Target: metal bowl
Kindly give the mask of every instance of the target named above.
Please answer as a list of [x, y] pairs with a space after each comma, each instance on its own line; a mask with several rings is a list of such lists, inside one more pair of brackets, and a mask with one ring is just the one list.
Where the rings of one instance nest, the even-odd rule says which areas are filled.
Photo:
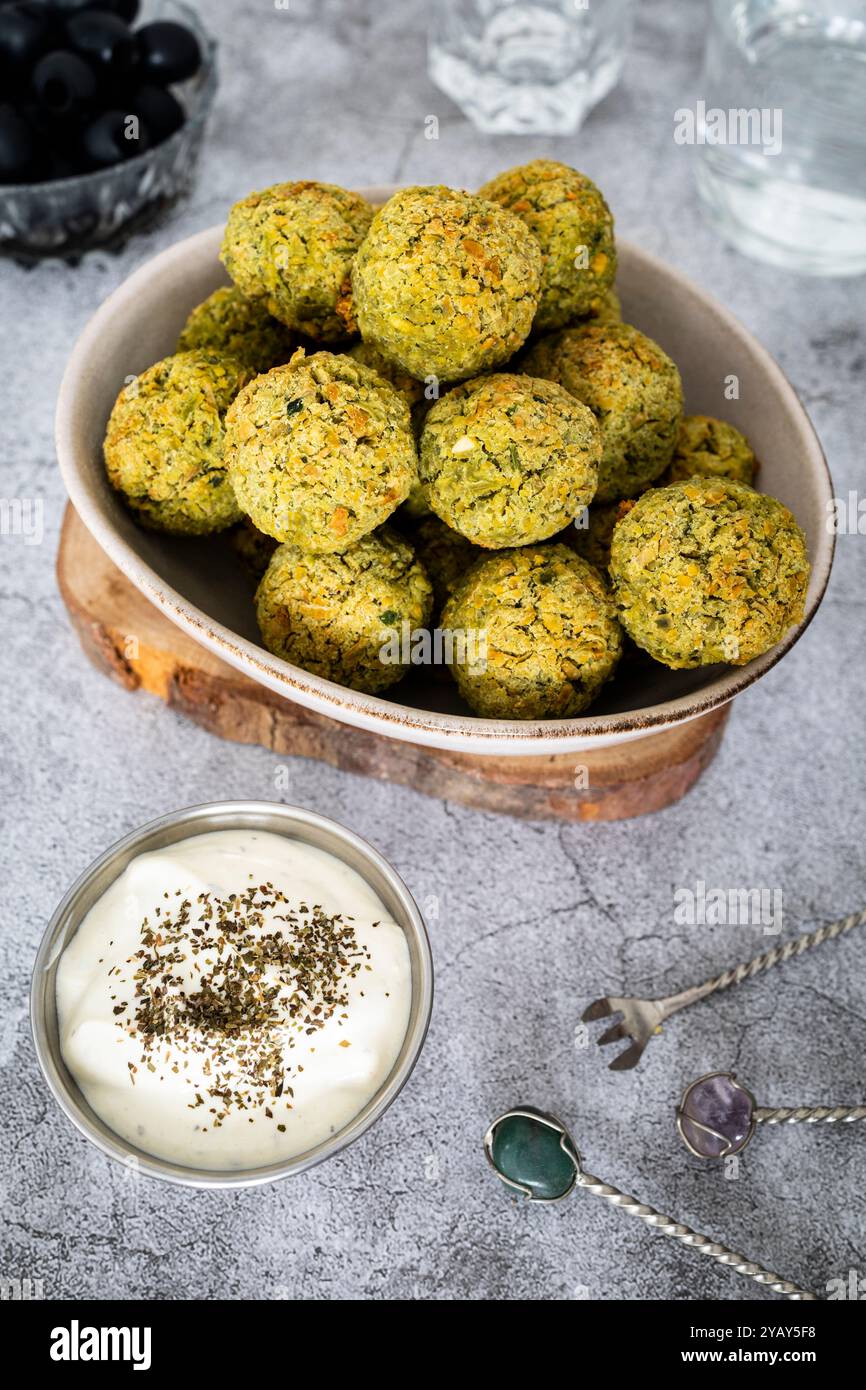
[[190, 190], [194, 180], [206, 125], [217, 87], [216, 43], [204, 27], [198, 11], [179, 0], [156, 0], [144, 8], [138, 23], [162, 19], [182, 23], [196, 35], [202, 52], [202, 67], [192, 79], [172, 87], [187, 116], [179, 130], [149, 150], [119, 164], [93, 172], [28, 184], [0, 185], [0, 253], [28, 263], [52, 256], [75, 258], [94, 248], [119, 249], [132, 233], [152, 229]]
[[[341, 1151], [370, 1128], [396, 1098], [411, 1073], [424, 1043], [432, 1008], [433, 968], [427, 932], [416, 904], [399, 875], [373, 847], [345, 827], [302, 808], [275, 803], [238, 801], [207, 804], [174, 812], [133, 831], [104, 852], [74, 883], [51, 918], [36, 956], [31, 987], [31, 1025], [39, 1064], [57, 1103], [76, 1127], [104, 1153], [141, 1173], [186, 1186], [230, 1188], [260, 1185], [301, 1172]], [[231, 829], [270, 831], [326, 850], [358, 872], [379, 896], [390, 915], [406, 934], [411, 966], [411, 1002], [409, 1019], [401, 1050], [388, 1077], [362, 1110], [341, 1130], [313, 1148], [280, 1162], [250, 1170], [206, 1170], [175, 1164], [137, 1148], [110, 1129], [91, 1108], [64, 1062], [60, 1046], [55, 986], [58, 961], [89, 910], [135, 857], [205, 832]]]

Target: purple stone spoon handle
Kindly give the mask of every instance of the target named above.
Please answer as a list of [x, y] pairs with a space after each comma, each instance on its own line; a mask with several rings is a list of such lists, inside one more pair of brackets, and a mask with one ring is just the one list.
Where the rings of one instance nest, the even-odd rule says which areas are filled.
[[772, 1108], [760, 1107], [756, 1109], [754, 1116], [756, 1123], [777, 1124], [804, 1123], [808, 1124], [840, 1122], [847, 1123], [866, 1120], [866, 1106], [837, 1106], [833, 1107], [819, 1106], [787, 1108]]
[[599, 1045], [629, 1040], [630, 1045], [609, 1063], [609, 1069], [618, 1071], [630, 1069], [637, 1065], [650, 1038], [661, 1030], [661, 1024], [678, 1011], [720, 990], [743, 983], [766, 969], [794, 958], [813, 948], [847, 933], [866, 922], [866, 908], [779, 945], [700, 984], [661, 999], [649, 1000], [626, 997], [604, 997], [589, 1005], [581, 1017], [585, 1023], [620, 1015], [623, 1021], [614, 1023], [598, 1040]]
[[694, 1156], [706, 1159], [728, 1158], [743, 1151], [752, 1138], [758, 1124], [812, 1123], [848, 1123], [866, 1119], [866, 1105], [781, 1107], [777, 1108], [758, 1107], [751, 1091], [741, 1084], [733, 1073], [715, 1072], [702, 1076], [688, 1086], [677, 1109], [677, 1128], [686, 1146]]

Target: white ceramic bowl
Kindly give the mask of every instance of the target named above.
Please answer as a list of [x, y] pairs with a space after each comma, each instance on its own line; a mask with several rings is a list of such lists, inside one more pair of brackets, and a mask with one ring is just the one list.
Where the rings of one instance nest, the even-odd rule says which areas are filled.
[[[100, 306], [77, 342], [63, 380], [57, 409], [56, 440], [60, 466], [72, 503], [93, 536], [116, 565], [170, 619], [239, 670], [294, 701], [349, 724], [408, 741], [456, 751], [503, 756], [565, 753], [603, 746], [688, 720], [726, 703], [773, 666], [795, 642], [816, 611], [829, 579], [834, 539], [826, 523], [833, 488], [823, 454], [806, 412], [775, 361], [728, 311], [681, 274], [636, 247], [620, 241], [618, 283], [625, 317], [660, 343], [682, 370], [688, 412], [723, 416], [747, 434], [761, 463], [759, 487], [787, 504], [806, 533], [812, 568], [804, 621], [770, 652], [741, 668], [718, 666], [675, 672], [654, 663], [622, 671], [585, 716], [568, 720], [500, 721], [472, 717], [451, 683], [414, 673], [394, 688], [391, 697], [365, 695], [319, 678], [268, 653], [259, 643], [248, 582], [224, 541], [181, 540], [150, 533], [137, 526], [106, 482], [101, 445], [110, 409], [125, 380], [171, 352], [190, 309], [228, 280], [217, 258], [223, 228], [215, 227], [185, 240], [143, 264]], [[739, 400], [724, 400], [724, 384], [733, 375], [739, 381]], [[373, 201], [382, 202], [393, 189], [361, 190]]]

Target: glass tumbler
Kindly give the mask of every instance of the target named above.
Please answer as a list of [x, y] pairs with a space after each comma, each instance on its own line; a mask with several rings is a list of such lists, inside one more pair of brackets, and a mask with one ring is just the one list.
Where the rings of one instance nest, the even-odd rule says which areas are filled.
[[619, 77], [631, 24], [631, 0], [436, 0], [431, 6], [429, 45], [429, 71], [434, 82], [455, 101], [480, 130], [489, 133], [568, 134], [577, 130], [590, 110], [612, 89]]
[[738, 249], [755, 258], [814, 275], [854, 275], [866, 272], [866, 0], [712, 0], [700, 99], [695, 113], [694, 138], [698, 146], [697, 178], [700, 193], [716, 229]]

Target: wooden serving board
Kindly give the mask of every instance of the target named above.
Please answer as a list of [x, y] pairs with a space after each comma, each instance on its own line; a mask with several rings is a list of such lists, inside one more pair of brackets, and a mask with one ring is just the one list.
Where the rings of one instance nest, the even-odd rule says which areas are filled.
[[287, 700], [239, 672], [201, 646], [157, 610], [106, 557], [69, 504], [65, 514], [57, 560], [58, 586], [84, 651], [99, 669], [130, 691], [141, 689], [161, 697], [170, 708], [224, 739], [262, 745], [278, 755], [314, 758], [351, 772], [409, 786], [433, 796], [525, 818], [588, 821], [625, 819], [658, 810], [678, 800], [694, 784], [719, 748], [729, 711], [729, 705], [671, 729], [591, 752], [525, 757], [477, 756], [422, 747], [348, 726]]

